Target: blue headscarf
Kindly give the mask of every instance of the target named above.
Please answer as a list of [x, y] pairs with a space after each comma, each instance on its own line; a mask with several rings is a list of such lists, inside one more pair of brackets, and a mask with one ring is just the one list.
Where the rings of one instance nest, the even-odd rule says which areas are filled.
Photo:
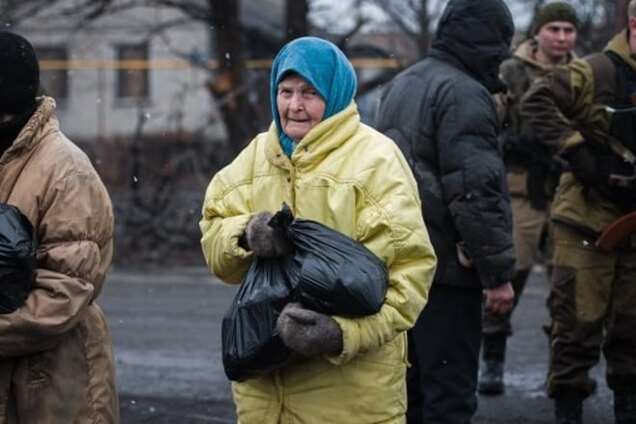
[[302, 37], [287, 43], [279, 52], [273, 62], [270, 79], [270, 93], [272, 113], [279, 133], [280, 142], [284, 153], [291, 157], [295, 146], [293, 140], [283, 132], [276, 102], [278, 84], [290, 73], [296, 73], [308, 82], [315, 88], [326, 104], [323, 120], [328, 118], [343, 110], [350, 104], [354, 97], [357, 89], [357, 78], [352, 65], [341, 50], [331, 42], [315, 37]]

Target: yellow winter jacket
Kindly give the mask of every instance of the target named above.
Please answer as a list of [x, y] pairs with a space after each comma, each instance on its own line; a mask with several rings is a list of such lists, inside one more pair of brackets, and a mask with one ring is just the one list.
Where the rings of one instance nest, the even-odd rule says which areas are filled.
[[299, 361], [267, 376], [232, 384], [239, 422], [243, 424], [256, 423], [403, 423], [406, 405], [405, 373], [407, 360], [406, 330], [412, 327], [426, 302], [436, 263], [436, 259], [424, 224], [415, 180], [402, 154], [391, 140], [360, 122], [356, 105], [352, 102], [348, 108], [316, 125], [300, 142], [290, 160], [282, 151], [274, 124], [267, 133], [259, 134], [233, 162], [215, 176], [207, 189], [201, 223], [203, 253], [211, 271], [226, 282], [239, 283], [251, 260], [251, 253], [239, 247], [238, 242], [252, 214], [264, 210], [275, 212], [286, 201], [296, 217], [318, 221], [361, 242], [385, 262], [389, 270], [390, 284], [383, 307], [377, 314], [355, 319], [334, 316], [343, 333], [343, 351], [339, 355]]

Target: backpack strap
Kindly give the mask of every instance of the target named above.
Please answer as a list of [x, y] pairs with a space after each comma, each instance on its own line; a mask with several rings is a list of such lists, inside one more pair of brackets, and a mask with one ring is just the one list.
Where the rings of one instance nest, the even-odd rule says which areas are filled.
[[[594, 102], [610, 106], [617, 106], [622, 104], [624, 100], [622, 97], [626, 83], [621, 72], [617, 71], [620, 63], [615, 62], [621, 59], [612, 52], [607, 51], [590, 55], [583, 59], [591, 66], [594, 83]], [[619, 140], [614, 137], [608, 137], [607, 141], [609, 148], [626, 161], [632, 164], [636, 164], [636, 155]]]
[[628, 93], [628, 74], [633, 74], [633, 71], [629, 65], [616, 53], [612, 51], [606, 51], [605, 53], [612, 62], [614, 66], [616, 76], [615, 78], [616, 82], [615, 99], [618, 105], [631, 106], [631, 100], [628, 96], [632, 93]]
[[620, 93], [616, 67], [612, 59], [604, 52], [599, 52], [585, 57], [585, 61], [590, 65], [592, 71], [594, 84], [594, 101], [600, 103], [610, 105], [615, 105], [617, 98], [617, 94]]

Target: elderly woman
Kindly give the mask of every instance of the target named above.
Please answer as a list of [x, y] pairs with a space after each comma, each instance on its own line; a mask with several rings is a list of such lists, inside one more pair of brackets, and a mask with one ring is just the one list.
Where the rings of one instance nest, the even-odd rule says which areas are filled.
[[391, 140], [361, 123], [354, 98], [357, 84], [354, 69], [342, 52], [330, 42], [312, 36], [291, 41], [279, 52], [272, 66], [270, 88], [274, 121], [268, 132], [259, 134], [232, 163], [214, 177], [207, 190], [201, 223], [203, 253], [212, 272], [227, 283], [240, 282], [254, 256], [274, 256], [284, 254], [287, 248], [267, 224], [269, 217], [286, 201], [296, 217], [318, 221], [362, 243], [384, 261], [389, 272], [389, 286], [382, 309], [374, 315], [358, 318], [325, 315], [304, 309], [299, 304], [290, 304], [281, 313], [277, 324], [281, 339], [303, 359], [268, 375], [232, 385], [239, 423], [401, 423], [405, 421], [406, 401], [405, 373], [407, 361], [406, 330], [412, 326], [426, 302], [436, 263], [436, 259], [424, 225], [415, 181], [400, 151]]

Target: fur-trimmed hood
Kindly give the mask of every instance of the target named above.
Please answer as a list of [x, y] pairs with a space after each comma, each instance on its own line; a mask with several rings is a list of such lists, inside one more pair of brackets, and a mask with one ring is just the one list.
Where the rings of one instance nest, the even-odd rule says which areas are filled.
[[22, 129], [13, 143], [0, 157], [0, 167], [26, 151], [32, 149], [45, 137], [47, 132], [59, 130], [59, 123], [54, 114], [56, 106], [55, 100], [50, 97], [41, 97], [37, 99], [38, 107]]

